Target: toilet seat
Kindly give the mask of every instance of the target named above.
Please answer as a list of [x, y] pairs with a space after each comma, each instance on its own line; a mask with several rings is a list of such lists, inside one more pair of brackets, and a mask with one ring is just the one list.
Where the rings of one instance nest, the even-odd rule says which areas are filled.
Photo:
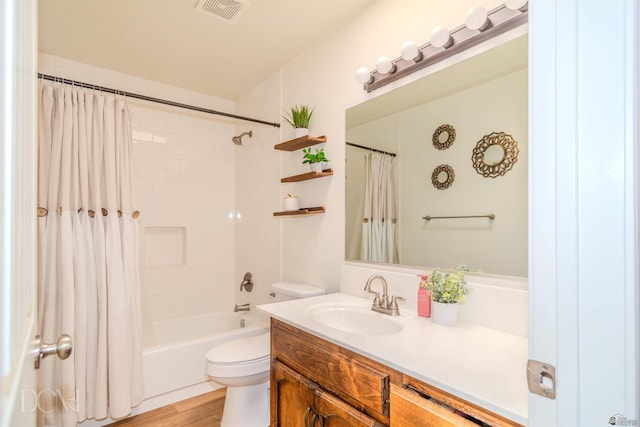
[[249, 363], [263, 359], [269, 358], [270, 348], [270, 334], [269, 332], [259, 335], [236, 339], [217, 345], [207, 352], [206, 358], [208, 362], [222, 365], [244, 363]]
[[209, 350], [206, 355], [207, 363], [207, 374], [212, 377], [227, 377], [250, 376], [260, 374], [268, 374], [270, 365], [270, 333], [264, 333], [264, 334], [242, 338], [226, 342], [216, 346]]

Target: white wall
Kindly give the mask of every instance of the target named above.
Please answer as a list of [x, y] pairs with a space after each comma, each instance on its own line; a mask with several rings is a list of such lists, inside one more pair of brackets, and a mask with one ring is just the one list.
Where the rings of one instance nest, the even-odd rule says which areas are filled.
[[[235, 146], [230, 139], [235, 133], [235, 120], [130, 99], [133, 126], [135, 189], [140, 219], [140, 233], [145, 344], [153, 344], [148, 322], [186, 316], [211, 311], [232, 309], [234, 301], [235, 224]], [[233, 112], [236, 106], [229, 101], [192, 92], [54, 56], [40, 53], [39, 58], [39, 72], [46, 74], [222, 111]]]
[[[340, 267], [345, 259], [344, 203], [345, 155], [345, 110], [358, 103], [381, 94], [407, 81], [403, 80], [368, 95], [355, 79], [355, 70], [362, 65], [373, 69], [377, 57], [384, 55], [394, 58], [399, 56], [401, 43], [411, 39], [420, 45], [427, 42], [434, 27], [440, 25], [452, 28], [463, 24], [468, 8], [480, 4], [490, 10], [502, 3], [496, 0], [474, 1], [470, 0], [431, 2], [419, 0], [374, 2], [368, 9], [345, 25], [330, 32], [330, 36], [304, 52], [237, 102], [239, 115], [247, 113], [250, 104], [252, 113], [262, 117], [279, 117], [284, 109], [288, 109], [291, 105], [305, 103], [315, 107], [310, 129], [312, 135], [327, 135], [325, 149], [335, 173], [332, 177], [292, 184], [281, 185], [278, 178], [264, 185], [270, 187], [269, 194], [277, 194], [278, 203], [288, 191], [300, 197], [302, 206], [325, 205], [326, 214], [300, 218], [273, 219], [281, 224], [282, 279], [300, 281], [324, 287], [330, 291], [338, 291], [340, 282]], [[304, 171], [299, 153], [279, 153], [282, 162], [281, 177]], [[272, 165], [266, 164], [253, 171], [257, 179], [269, 175]], [[291, 139], [294, 133], [290, 127], [283, 126], [278, 142]], [[266, 93], [280, 98], [267, 98]], [[247, 262], [239, 257], [237, 263]], [[260, 105], [251, 102], [259, 99]]]
[[[281, 268], [280, 239], [280, 221], [273, 216], [273, 212], [283, 210], [279, 184], [280, 175], [280, 154], [272, 148], [280, 139], [280, 128], [248, 122], [237, 122], [237, 134], [251, 129], [253, 133], [252, 138], [244, 137], [242, 146], [235, 146], [236, 160], [236, 206], [242, 217], [236, 224], [235, 254], [236, 264], [234, 285], [237, 304], [250, 303], [252, 306], [269, 301], [270, 284], [280, 280]], [[280, 112], [280, 91], [279, 87], [280, 75], [275, 73], [270, 79], [254, 89], [252, 93], [237, 103], [237, 107], [243, 111], [243, 115], [270, 121], [279, 122]], [[245, 272], [252, 272], [254, 287], [251, 293], [240, 291], [240, 283]]]

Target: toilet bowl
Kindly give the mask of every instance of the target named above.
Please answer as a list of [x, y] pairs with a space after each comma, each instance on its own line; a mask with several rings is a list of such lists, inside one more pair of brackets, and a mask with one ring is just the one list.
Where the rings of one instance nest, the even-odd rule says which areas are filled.
[[270, 332], [259, 335], [233, 340], [216, 346], [207, 352], [207, 374], [214, 382], [227, 387], [227, 392], [224, 405], [221, 427], [265, 427], [269, 425], [269, 388], [270, 350]]
[[[269, 425], [269, 388], [270, 366], [270, 332], [259, 335], [242, 338], [223, 343], [212, 348], [206, 355], [207, 363], [207, 374], [214, 382], [227, 387], [226, 395], [221, 423], [221, 427], [265, 427]], [[315, 296], [326, 293], [324, 289], [301, 283], [282, 282], [271, 284], [273, 302], [278, 302]]]

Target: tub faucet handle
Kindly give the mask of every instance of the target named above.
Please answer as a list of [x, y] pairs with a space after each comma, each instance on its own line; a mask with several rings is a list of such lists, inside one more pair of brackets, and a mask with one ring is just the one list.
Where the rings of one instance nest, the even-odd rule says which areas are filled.
[[246, 272], [244, 275], [243, 280], [241, 283], [240, 287], [240, 291], [245, 290], [248, 292], [251, 292], [253, 288], [252, 274], [250, 272]]

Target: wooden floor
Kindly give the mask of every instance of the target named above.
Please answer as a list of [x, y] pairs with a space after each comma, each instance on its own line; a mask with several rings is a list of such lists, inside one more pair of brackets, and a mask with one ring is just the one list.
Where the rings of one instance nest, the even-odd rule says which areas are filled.
[[218, 390], [198, 396], [169, 405], [129, 418], [110, 424], [107, 427], [220, 427], [223, 408], [226, 391], [226, 387]]

